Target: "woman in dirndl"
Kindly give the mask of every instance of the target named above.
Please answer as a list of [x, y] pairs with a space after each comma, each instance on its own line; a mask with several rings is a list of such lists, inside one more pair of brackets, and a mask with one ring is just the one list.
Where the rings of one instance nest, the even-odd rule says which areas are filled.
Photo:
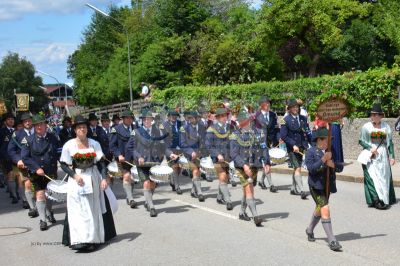
[[362, 166], [364, 174], [364, 185], [366, 201], [369, 207], [374, 207], [381, 210], [387, 209], [396, 202], [396, 198], [394, 190], [391, 168], [395, 163], [394, 149], [393, 145], [391, 128], [388, 123], [381, 121], [384, 115], [380, 104], [374, 104], [370, 114], [371, 121], [363, 125], [360, 136], [359, 143], [364, 149], [369, 151], [372, 153], [371, 160]]
[[88, 251], [94, 251], [99, 245], [116, 236], [115, 228], [110, 204], [114, 206], [115, 198], [108, 186], [106, 179], [107, 177], [104, 156], [99, 143], [94, 140], [87, 137], [87, 120], [81, 116], [77, 116], [73, 127], [76, 133], [76, 138], [69, 140], [63, 147], [60, 160], [62, 169], [69, 175], [67, 199], [67, 213], [64, 224], [63, 240], [63, 244], [70, 246], [73, 250]]

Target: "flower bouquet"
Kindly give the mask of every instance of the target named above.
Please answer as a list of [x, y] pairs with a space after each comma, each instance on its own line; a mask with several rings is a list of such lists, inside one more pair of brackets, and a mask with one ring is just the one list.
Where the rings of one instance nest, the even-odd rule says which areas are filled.
[[96, 153], [94, 152], [89, 152], [87, 153], [77, 153], [73, 156], [72, 157], [75, 167], [81, 169], [86, 169], [94, 165], [94, 160], [96, 157]]

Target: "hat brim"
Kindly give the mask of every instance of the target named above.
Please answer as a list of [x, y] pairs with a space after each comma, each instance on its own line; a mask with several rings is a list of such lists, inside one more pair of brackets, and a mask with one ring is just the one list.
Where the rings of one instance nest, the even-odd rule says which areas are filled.
[[38, 125], [36, 124], [46, 123], [47, 125], [47, 121], [45, 120], [42, 120], [38, 121], [32, 122], [32, 125]]

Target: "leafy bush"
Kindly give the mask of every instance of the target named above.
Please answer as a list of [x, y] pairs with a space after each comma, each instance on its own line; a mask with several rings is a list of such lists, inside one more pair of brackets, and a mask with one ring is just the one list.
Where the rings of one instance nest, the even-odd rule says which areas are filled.
[[268, 82], [263, 82], [239, 85], [213, 86], [179, 86], [166, 89], [153, 91], [153, 102], [164, 103], [170, 107], [182, 106], [184, 108], [190, 108], [198, 106], [205, 103], [209, 106], [228, 97], [233, 104], [238, 104], [245, 105], [250, 104], [257, 105], [259, 97], [266, 94], [272, 101], [272, 108], [279, 113], [283, 113], [285, 109], [285, 104], [288, 99], [293, 97], [303, 99], [306, 107], [309, 111], [314, 112], [316, 108], [316, 103], [321, 100], [321, 96], [325, 97], [331, 92], [339, 95], [343, 94], [353, 106], [352, 117], [363, 117], [372, 106], [373, 102], [377, 100], [381, 101], [383, 110], [385, 111], [386, 116], [397, 116], [400, 106], [400, 102], [398, 98], [400, 87], [400, 68], [396, 65], [392, 68], [382, 67], [369, 70], [365, 72], [347, 72], [342, 75], [330, 76], [325, 76], [314, 78], [303, 78], [295, 80], [283, 82], [278, 81]]

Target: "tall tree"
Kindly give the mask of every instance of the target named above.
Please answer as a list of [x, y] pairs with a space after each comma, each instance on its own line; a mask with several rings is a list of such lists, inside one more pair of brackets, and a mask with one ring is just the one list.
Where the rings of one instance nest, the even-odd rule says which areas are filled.
[[9, 52], [3, 59], [0, 65], [0, 97], [4, 99], [9, 110], [14, 106], [15, 97], [14, 96], [14, 88], [17, 93], [29, 93], [30, 97], [34, 97], [34, 101], [30, 103], [30, 111], [37, 112], [44, 110], [46, 107], [49, 100], [43, 89], [38, 87], [42, 85], [42, 80], [39, 76], [35, 76], [35, 69], [31, 62], [30, 62], [24, 57], [21, 58], [18, 54]]
[[353, 0], [271, 0], [265, 2], [262, 8], [262, 14], [260, 20], [259, 32], [263, 37], [266, 44], [276, 48], [277, 51], [286, 45], [290, 42], [294, 43], [297, 47], [288, 47], [298, 49], [300, 53], [294, 56], [295, 61], [306, 63], [309, 76], [315, 76], [317, 67], [322, 56], [339, 43], [343, 37], [343, 30], [347, 22], [356, 17], [361, 17], [368, 14], [369, 3], [363, 3]]

